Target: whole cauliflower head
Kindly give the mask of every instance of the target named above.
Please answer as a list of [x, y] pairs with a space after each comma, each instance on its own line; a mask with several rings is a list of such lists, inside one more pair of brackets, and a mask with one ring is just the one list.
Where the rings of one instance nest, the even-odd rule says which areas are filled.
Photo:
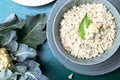
[[4, 48], [0, 48], [0, 70], [10, 68], [12, 65], [12, 59], [7, 52], [8, 51]]

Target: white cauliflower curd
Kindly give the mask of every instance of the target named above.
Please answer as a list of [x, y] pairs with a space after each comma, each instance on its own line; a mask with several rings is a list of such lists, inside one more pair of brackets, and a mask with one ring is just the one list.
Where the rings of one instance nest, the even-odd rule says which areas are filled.
[[12, 58], [10, 58], [10, 56], [8, 54], [6, 49], [4, 48], [0, 48], [0, 70], [10, 68], [12, 65]]

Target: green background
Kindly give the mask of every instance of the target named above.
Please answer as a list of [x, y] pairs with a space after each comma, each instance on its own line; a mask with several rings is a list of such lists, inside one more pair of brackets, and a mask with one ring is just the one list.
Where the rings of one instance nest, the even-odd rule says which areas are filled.
[[[40, 67], [43, 73], [44, 74], [51, 80], [69, 80], [68, 77], [71, 73], [74, 73], [73, 78], [72, 80], [112, 80], [117, 79], [115, 80], [120, 80], [120, 69], [118, 69], [108, 74], [103, 75], [99, 76], [89, 76], [78, 74], [75, 73], [67, 69], [61, 64], [59, 63], [53, 55], [49, 48], [47, 41], [42, 45], [38, 46], [38, 61], [39, 61], [41, 65]], [[13, 13], [17, 14], [20, 18], [25, 18], [25, 15], [34, 15], [40, 13], [47, 13], [49, 15], [51, 9], [55, 2], [53, 2], [47, 5], [39, 7], [30, 7], [22, 6], [13, 2], [10, 0], [1, 0], [0, 3], [0, 22], [1, 24], [4, 20], [9, 14]], [[118, 0], [110, 0], [116, 8], [120, 11], [119, 6], [120, 8], [120, 1]]]

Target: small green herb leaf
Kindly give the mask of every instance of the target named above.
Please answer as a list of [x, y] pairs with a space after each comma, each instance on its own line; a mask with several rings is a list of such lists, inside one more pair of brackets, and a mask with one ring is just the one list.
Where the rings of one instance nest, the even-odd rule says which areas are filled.
[[88, 28], [91, 23], [91, 21], [87, 15], [87, 13], [86, 13], [79, 26], [78, 31], [81, 39], [85, 39], [85, 32], [86, 28]]

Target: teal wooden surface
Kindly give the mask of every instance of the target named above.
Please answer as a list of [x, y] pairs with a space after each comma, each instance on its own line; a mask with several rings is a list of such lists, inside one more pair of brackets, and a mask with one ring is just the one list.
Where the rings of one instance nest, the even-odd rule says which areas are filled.
[[67, 69], [62, 65], [58, 62], [52, 54], [48, 46], [48, 44], [46, 41], [39, 49], [39, 61], [41, 64], [41, 69], [44, 71], [42, 72], [48, 76], [50, 80], [69, 80], [68, 77], [69, 74], [74, 73], [73, 79], [71, 80], [115, 80], [113, 79], [117, 80], [120, 80], [120, 69], [118, 69], [108, 74], [103, 75], [99, 76], [89, 76], [78, 74], [75, 73]]
[[[42, 70], [43, 74], [44, 74], [51, 80], [69, 80], [68, 77], [69, 74], [74, 73], [73, 78], [72, 80], [112, 80], [117, 79], [115, 80], [120, 80], [120, 69], [115, 70], [115, 71], [105, 75], [99, 76], [89, 76], [78, 74], [75, 73], [67, 69], [61, 64], [59, 63], [53, 55], [49, 48], [47, 41], [44, 44], [39, 46], [38, 49], [38, 56], [39, 54], [38, 61], [39, 61], [41, 65], [40, 67]], [[18, 14], [17, 15], [21, 18], [25, 18], [25, 15], [34, 15], [40, 13], [47, 13], [49, 15], [51, 9], [54, 3], [54, 2], [44, 6], [38, 7], [30, 7], [22, 6], [13, 2], [10, 0], [1, 0], [0, 3], [0, 23], [2, 23], [7, 16], [12, 13]]]
[[13, 0], [1, 0], [0, 3], [0, 23], [3, 22], [3, 21], [6, 17], [12, 13], [18, 14], [17, 15], [21, 18], [25, 18], [25, 15], [34, 15], [40, 13], [47, 13], [47, 15], [50, 11], [54, 3], [52, 3], [46, 6], [38, 7], [28, 7], [17, 4], [13, 2], [11, 1]]

